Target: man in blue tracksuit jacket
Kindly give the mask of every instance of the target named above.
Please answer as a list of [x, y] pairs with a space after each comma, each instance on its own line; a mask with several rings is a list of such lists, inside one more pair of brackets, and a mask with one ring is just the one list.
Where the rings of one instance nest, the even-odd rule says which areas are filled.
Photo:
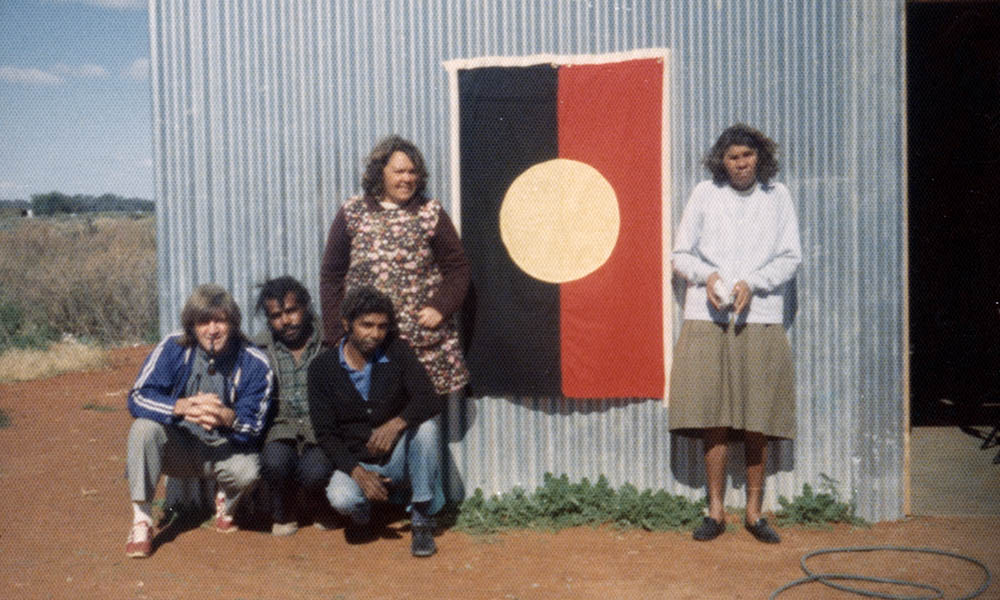
[[218, 285], [206, 284], [195, 289], [181, 313], [183, 332], [170, 335], [160, 342], [146, 360], [128, 397], [128, 408], [135, 419], [129, 432], [127, 452], [127, 473], [133, 508], [133, 524], [126, 546], [126, 556], [138, 558], [149, 556], [152, 548], [152, 522], [150, 506], [160, 475], [211, 478], [217, 482], [215, 528], [223, 532], [236, 531], [232, 519], [233, 508], [241, 493], [259, 478], [258, 446], [266, 427], [273, 374], [264, 353], [249, 343], [240, 331], [241, 313], [231, 295]]

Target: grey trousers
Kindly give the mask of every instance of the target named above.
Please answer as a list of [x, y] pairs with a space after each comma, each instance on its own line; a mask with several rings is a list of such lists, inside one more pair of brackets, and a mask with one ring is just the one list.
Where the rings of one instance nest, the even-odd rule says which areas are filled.
[[151, 502], [161, 474], [177, 477], [193, 477], [213, 479], [225, 493], [227, 500], [226, 511], [229, 515], [243, 491], [255, 483], [259, 476], [259, 453], [242, 451], [228, 441], [222, 441], [216, 445], [208, 444], [188, 429], [174, 425], [164, 425], [148, 419], [139, 418], [134, 420], [129, 432], [127, 450], [127, 475], [132, 502]]

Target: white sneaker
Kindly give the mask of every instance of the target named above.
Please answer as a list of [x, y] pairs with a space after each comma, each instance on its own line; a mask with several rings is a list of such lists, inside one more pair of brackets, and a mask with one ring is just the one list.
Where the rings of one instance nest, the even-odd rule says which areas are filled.
[[271, 532], [273, 536], [289, 536], [295, 534], [298, 530], [298, 524], [293, 521], [286, 523], [273, 523], [272, 525]]
[[219, 490], [216, 495], [215, 500], [215, 515], [214, 526], [216, 530], [221, 533], [231, 533], [237, 531], [238, 527], [233, 521], [233, 517], [225, 512], [226, 508], [226, 496], [223, 490]]
[[126, 556], [132, 558], [146, 558], [150, 556], [152, 549], [152, 524], [146, 521], [140, 521], [133, 524], [126, 545]]

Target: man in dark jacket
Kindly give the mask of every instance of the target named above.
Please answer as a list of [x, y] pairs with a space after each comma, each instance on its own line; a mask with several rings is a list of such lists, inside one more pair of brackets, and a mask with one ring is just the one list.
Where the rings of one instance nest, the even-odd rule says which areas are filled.
[[322, 350], [321, 333], [315, 322], [310, 302], [310, 294], [300, 282], [288, 275], [268, 280], [263, 284], [255, 307], [266, 315], [267, 329], [253, 340], [265, 352], [275, 374], [276, 381], [272, 397], [272, 405], [276, 405], [274, 421], [268, 432], [261, 455], [261, 476], [271, 489], [272, 535], [282, 536], [294, 534], [298, 528], [293, 502], [300, 488], [304, 505], [298, 507], [299, 517], [311, 514], [319, 528], [327, 528], [319, 507], [326, 504], [323, 491], [330, 479], [333, 467], [317, 444], [310, 420], [307, 397], [307, 374], [309, 365]]
[[441, 482], [439, 435], [435, 417], [443, 408], [443, 401], [436, 393], [425, 371], [406, 342], [397, 336], [393, 306], [387, 296], [370, 287], [360, 287], [349, 291], [342, 304], [341, 312], [345, 335], [337, 345], [321, 353], [311, 364], [308, 374], [308, 395], [313, 427], [319, 444], [335, 469], [327, 489], [327, 496], [333, 508], [352, 520], [345, 533], [350, 543], [372, 538], [373, 533], [368, 526], [371, 501], [387, 501], [393, 491], [408, 488], [413, 537], [411, 547], [414, 556], [429, 556], [436, 551], [433, 535], [433, 516], [445, 502]]
[[232, 516], [237, 499], [258, 477], [258, 449], [266, 424], [273, 373], [263, 352], [247, 342], [240, 330], [241, 313], [231, 295], [218, 285], [207, 284], [196, 287], [180, 314], [184, 331], [164, 338], [147, 358], [128, 397], [128, 408], [135, 419], [129, 432], [127, 451], [127, 474], [133, 507], [133, 524], [126, 546], [126, 556], [137, 558], [149, 556], [152, 546], [152, 521], [150, 506], [160, 475], [213, 478], [217, 484], [215, 527], [220, 532], [235, 532]]

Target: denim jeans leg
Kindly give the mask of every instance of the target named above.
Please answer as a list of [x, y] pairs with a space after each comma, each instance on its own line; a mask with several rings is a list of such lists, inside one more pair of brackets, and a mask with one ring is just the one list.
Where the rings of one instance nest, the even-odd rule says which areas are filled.
[[267, 485], [270, 491], [271, 503], [271, 517], [275, 523], [287, 523], [292, 521], [293, 503], [295, 489], [294, 482], [294, 476], [298, 458], [294, 440], [273, 440], [265, 444], [260, 455], [261, 469], [261, 478]]
[[326, 489], [326, 494], [331, 506], [340, 514], [348, 517], [357, 525], [366, 525], [370, 518], [370, 504], [360, 487], [349, 474], [339, 470], [335, 470]]
[[439, 430], [436, 419], [429, 419], [421, 424], [415, 431], [408, 431], [406, 441], [407, 446], [406, 459], [406, 472], [412, 492], [411, 503], [431, 503], [426, 514], [434, 514], [440, 509], [444, 499], [441, 478], [441, 454]]

